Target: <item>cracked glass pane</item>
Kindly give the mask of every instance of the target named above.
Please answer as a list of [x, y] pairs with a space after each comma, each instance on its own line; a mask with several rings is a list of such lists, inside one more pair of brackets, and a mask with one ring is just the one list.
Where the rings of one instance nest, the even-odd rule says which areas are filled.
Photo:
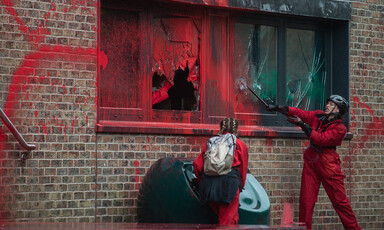
[[[236, 23], [235, 26], [234, 53], [234, 70], [236, 101], [236, 105], [235, 109], [237, 113], [265, 113], [264, 105], [252, 94], [247, 90], [247, 86], [252, 90], [264, 101], [269, 104], [276, 104], [277, 73], [277, 62], [276, 47], [277, 43], [276, 38], [276, 28], [271, 26]], [[238, 87], [238, 81], [245, 83], [246, 85], [242, 87]]]
[[172, 16], [153, 18], [152, 32], [153, 33], [152, 42], [152, 71], [153, 75], [152, 84], [152, 103], [154, 109], [164, 109], [179, 110], [200, 111], [200, 65], [199, 61], [200, 49], [200, 35], [201, 31], [200, 20], [188, 17]]
[[322, 109], [324, 106], [325, 94], [326, 72], [324, 66], [324, 33], [316, 31], [295, 29], [287, 29], [286, 67], [286, 105], [293, 106], [307, 110]]

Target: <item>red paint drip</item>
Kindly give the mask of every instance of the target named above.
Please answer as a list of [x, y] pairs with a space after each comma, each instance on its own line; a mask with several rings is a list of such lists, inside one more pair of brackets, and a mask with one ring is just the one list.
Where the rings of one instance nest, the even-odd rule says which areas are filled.
[[293, 223], [294, 211], [294, 207], [292, 203], [284, 203], [283, 213], [281, 221], [281, 227], [291, 227]]
[[[13, 16], [19, 30], [25, 34], [25, 39], [29, 41], [30, 45], [39, 50], [33, 51], [25, 56], [23, 61], [13, 73], [12, 81], [11, 81], [8, 94], [4, 106], [4, 112], [11, 117], [16, 109], [15, 105], [22, 95], [20, 91], [26, 92], [26, 100], [30, 99], [28, 90], [29, 85], [33, 85], [32, 90], [35, 86], [39, 87], [43, 83], [47, 83], [44, 76], [37, 78], [35, 74], [36, 68], [40, 66], [40, 61], [50, 60], [71, 61], [84, 60], [88, 61], [93, 60], [96, 55], [96, 49], [86, 49], [61, 46], [46, 46], [48, 45], [39, 46], [44, 40], [47, 35], [50, 34], [46, 27], [48, 20], [51, 16], [58, 18], [58, 13], [52, 14], [52, 12], [56, 12], [56, 5], [52, 2], [48, 12], [47, 12], [42, 16], [43, 20], [36, 28], [30, 28], [22, 21], [14, 8], [13, 0], [0, 0], [0, 4], [4, 5], [4, 13], [8, 13], [11, 16]], [[7, 141], [7, 137], [0, 126], [0, 165], [3, 165], [4, 157], [4, 148]], [[31, 127], [34, 123], [41, 127], [41, 132], [46, 134], [52, 131], [47, 128], [47, 123], [40, 121], [39, 123], [30, 121]], [[73, 7], [79, 3], [85, 5], [90, 3], [84, 0], [82, 1], [71, 1]], [[54, 115], [52, 123], [59, 124], [59, 120]], [[23, 104], [32, 109], [32, 102], [26, 102]], [[51, 82], [52, 90], [57, 83], [57, 79]], [[3, 219], [5, 212], [0, 212], [0, 220]], [[40, 132], [38, 127], [35, 128], [36, 133]], [[91, 5], [96, 6], [97, 4], [97, 0], [95, 3], [91, 3]], [[63, 120], [60, 126], [61, 131], [63, 124]], [[35, 118], [38, 114], [37, 110], [35, 112]], [[65, 125], [65, 133], [67, 129], [67, 125]], [[32, 75], [35, 77], [27, 77]], [[67, 93], [65, 89], [63, 93]], [[2, 172], [0, 169], [0, 177]], [[74, 88], [74, 93], [77, 91]]]
[[140, 166], [139, 161], [137, 160], [134, 161], [134, 166], [136, 167], [135, 171], [135, 175], [136, 189], [139, 189], [139, 177], [138, 173], [139, 175], [139, 170], [136, 168]]
[[108, 63], [108, 57], [105, 53], [104, 51], [100, 51], [99, 54], [98, 59], [99, 57], [99, 65], [103, 67], [103, 69], [104, 71]]

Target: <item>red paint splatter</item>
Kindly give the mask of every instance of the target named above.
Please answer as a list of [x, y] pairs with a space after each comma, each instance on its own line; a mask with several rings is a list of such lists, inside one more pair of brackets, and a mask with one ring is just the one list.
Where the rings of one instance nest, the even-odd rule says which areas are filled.
[[[365, 143], [370, 139], [375, 136], [384, 136], [384, 116], [380, 118], [377, 117], [373, 114], [375, 113], [369, 106], [364, 103], [361, 102], [359, 98], [355, 97], [354, 97], [353, 101], [356, 106], [358, 105], [368, 111], [369, 114], [372, 119], [372, 121], [366, 121], [364, 124], [365, 128], [364, 129], [364, 133], [361, 137], [357, 147], [359, 148], [363, 148]], [[353, 128], [355, 126], [354, 122], [353, 124]]]
[[104, 71], [108, 63], [108, 57], [105, 53], [104, 51], [100, 51], [99, 54], [98, 59], [99, 57], [99, 65], [103, 67], [103, 69]]
[[[53, 78], [50, 83], [45, 79], [49, 79], [49, 73], [47, 73], [47, 77], [43, 76], [38, 77], [36, 74], [36, 68], [40, 67], [43, 61], [50, 60], [71, 61], [76, 62], [80, 61], [84, 62], [94, 62], [96, 55], [96, 49], [88, 49], [60, 46], [40, 45], [45, 40], [46, 36], [50, 34], [46, 26], [50, 17], [59, 17], [59, 13], [52, 13], [56, 11], [56, 5], [52, 1], [49, 11], [42, 15], [42, 19], [38, 25], [34, 28], [27, 26], [19, 16], [17, 12], [14, 8], [14, 4], [12, 0], [0, 0], [0, 4], [4, 5], [4, 13], [8, 13], [14, 20], [17, 24], [17, 28], [25, 35], [25, 40], [27, 40], [33, 49], [37, 49], [27, 54], [22, 62], [13, 73], [12, 79], [10, 83], [9, 90], [4, 106], [4, 111], [8, 117], [12, 117], [17, 108], [17, 103], [25, 94], [21, 94], [20, 91], [26, 93], [26, 100], [32, 99], [28, 90], [32, 90], [36, 87], [40, 88], [40, 84], [51, 84], [53, 91], [56, 84], [58, 86], [58, 80]], [[36, 125], [34, 128], [37, 134], [39, 131], [39, 126], [42, 133], [47, 134], [53, 131], [46, 126], [50, 124], [50, 121], [35, 121], [30, 121], [31, 126]], [[97, 1], [93, 3], [84, 0], [82, 1], [70, 1], [73, 7], [83, 3], [83, 12], [90, 11], [97, 5]], [[7, 137], [0, 126], [0, 165], [3, 165], [4, 147], [7, 141]], [[22, 102], [23, 105], [30, 109], [34, 108], [32, 102]], [[53, 115], [52, 124], [59, 124], [59, 119]], [[63, 94], [67, 93], [64, 83], [63, 85]], [[37, 109], [34, 113], [37, 118], [39, 112]], [[64, 124], [62, 119], [60, 127], [61, 131]], [[65, 124], [64, 130], [67, 134], [67, 124]], [[0, 212], [0, 219], [2, 219], [3, 212]], [[92, 6], [86, 9], [86, 5], [92, 5]], [[74, 126], [77, 116], [72, 124]], [[73, 91], [76, 92], [76, 86]], [[41, 137], [39, 141], [43, 140]], [[88, 116], [87, 121], [88, 124]]]
[[[50, 34], [47, 28], [42, 26], [42, 24], [46, 24], [47, 23], [42, 23], [36, 28], [38, 29], [32, 29], [27, 26], [26, 25], [20, 18], [17, 13], [17, 12], [14, 8], [13, 9], [14, 5], [11, 0], [1, 0], [1, 3], [6, 6], [5, 11], [6, 9], [7, 13], [14, 17], [15, 20], [18, 24], [19, 30], [23, 32], [27, 37], [31, 44], [31, 45], [35, 45], [40, 43], [45, 39], [46, 35]], [[47, 22], [48, 17], [44, 16], [44, 22]]]
[[139, 189], [139, 171], [137, 167], [141, 166], [140, 165], [139, 161], [137, 160], [134, 161], [135, 171], [135, 175], [136, 189]]

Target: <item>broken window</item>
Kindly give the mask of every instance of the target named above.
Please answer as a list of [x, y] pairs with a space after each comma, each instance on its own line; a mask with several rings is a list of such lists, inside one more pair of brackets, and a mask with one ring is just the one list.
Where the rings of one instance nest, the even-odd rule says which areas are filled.
[[102, 132], [167, 133], [174, 134], [214, 134], [216, 126], [223, 118], [228, 116], [237, 118], [244, 129], [242, 135], [266, 135], [263, 127], [278, 126], [285, 129], [289, 124], [284, 116], [266, 111], [265, 106], [250, 90], [260, 97], [265, 103], [293, 106], [307, 110], [323, 109], [326, 97], [332, 92], [348, 97], [348, 87], [340, 87], [348, 84], [348, 21], [311, 20], [299, 16], [289, 17], [228, 9], [216, 9], [176, 3], [178, 1], [143, 1], [101, 0], [100, 19], [98, 39], [98, 102], [97, 131]]
[[[276, 28], [272, 26], [258, 25], [239, 23], [235, 23], [234, 66], [234, 73], [235, 87], [237, 81], [242, 81], [249, 87], [267, 103], [272, 104], [276, 102], [277, 76], [277, 56], [276, 47], [277, 43], [276, 36]], [[260, 114], [266, 112], [263, 104], [253, 95], [248, 92], [246, 88], [239, 87], [235, 90], [242, 90], [236, 92], [236, 105], [235, 110], [238, 114], [245, 113], [256, 113]]]
[[154, 17], [152, 27], [153, 34], [152, 41], [152, 56], [153, 60], [152, 65], [153, 74], [152, 83], [152, 93], [153, 109], [183, 110], [196, 111], [200, 111], [200, 66], [199, 62], [200, 48], [200, 38], [201, 24], [200, 20], [189, 17], [176, 16]]
[[323, 109], [325, 101], [325, 87], [326, 81], [325, 62], [324, 58], [325, 54], [324, 39], [324, 33], [318, 31], [294, 29], [288, 28], [287, 31], [286, 66], [286, 104], [290, 106], [301, 108], [307, 110]]
[[236, 99], [235, 112], [236, 116], [245, 123], [249, 125], [267, 124], [268, 125], [283, 125], [287, 124], [283, 117], [277, 118], [265, 110], [265, 106], [251, 91], [255, 93], [267, 104], [272, 104], [287, 105], [307, 110], [323, 109], [325, 101], [327, 80], [325, 64], [325, 33], [315, 27], [307, 29], [291, 28], [278, 23], [272, 24], [255, 24], [244, 22], [238, 22], [234, 24], [234, 33], [233, 37], [234, 41], [234, 61], [233, 82]]

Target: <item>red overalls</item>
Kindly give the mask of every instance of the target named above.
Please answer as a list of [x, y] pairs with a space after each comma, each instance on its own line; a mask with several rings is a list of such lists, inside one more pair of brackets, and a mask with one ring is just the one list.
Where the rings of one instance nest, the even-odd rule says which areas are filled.
[[[239, 217], [238, 213], [239, 203], [239, 198], [240, 190], [238, 190], [236, 196], [229, 205], [225, 203], [221, 202], [217, 203], [208, 203], [212, 209], [218, 216], [218, 224], [223, 225], [233, 225], [238, 223]], [[234, 159], [232, 167], [239, 167], [240, 171], [241, 182], [241, 186], [244, 187], [248, 168], [248, 149], [245, 143], [239, 139], [236, 139], [236, 149], [234, 155]], [[204, 161], [204, 155], [206, 150], [206, 146], [203, 152], [194, 160], [193, 165], [195, 174], [199, 183], [200, 183], [201, 175], [203, 171]]]
[[168, 91], [172, 86], [168, 81], [167, 79], [164, 84], [161, 88], [154, 91], [152, 91], [152, 105], [154, 105], [163, 101], [169, 98]]
[[314, 115], [319, 114], [324, 114], [322, 110], [312, 111], [304, 111], [293, 107], [289, 107], [289, 116], [295, 115], [303, 120], [303, 122], [312, 127], [310, 138], [311, 145], [304, 151], [304, 163], [301, 182], [300, 202], [299, 221], [306, 223], [307, 229], [311, 229], [312, 225], [312, 217], [321, 182], [334, 208], [338, 214], [345, 229], [360, 229], [355, 216], [345, 192], [344, 183], [343, 179], [346, 177], [342, 174], [340, 166], [341, 161], [335, 147], [341, 145], [343, 139], [346, 133], [346, 129], [340, 120], [332, 121], [324, 125], [322, 121]]

